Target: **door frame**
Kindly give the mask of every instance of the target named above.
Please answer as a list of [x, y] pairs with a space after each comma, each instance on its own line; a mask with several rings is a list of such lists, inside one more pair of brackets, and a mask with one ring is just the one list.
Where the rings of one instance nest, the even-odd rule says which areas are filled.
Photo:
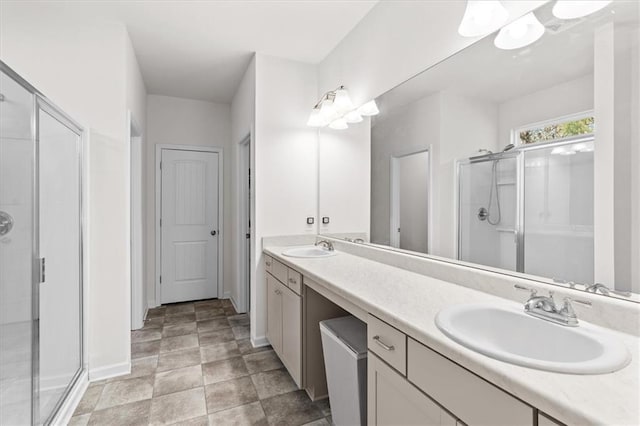
[[218, 153], [218, 260], [218, 274], [217, 291], [218, 299], [224, 298], [223, 266], [224, 236], [225, 238], [223, 216], [224, 211], [223, 204], [224, 200], [223, 163], [223, 147], [217, 147], [188, 145], [168, 144], [157, 144], [155, 147], [155, 255], [155, 306], [161, 306], [161, 294], [160, 277], [162, 268], [161, 249], [161, 229], [160, 224], [162, 187], [161, 182], [162, 175], [160, 167], [163, 150], [194, 151], [199, 152]]
[[427, 254], [431, 254], [432, 248], [432, 196], [431, 186], [432, 180], [432, 151], [431, 146], [420, 148], [407, 150], [396, 153], [392, 153], [390, 157], [390, 186], [389, 209], [390, 231], [390, 245], [395, 248], [399, 248], [399, 235], [397, 231], [400, 218], [399, 205], [399, 171], [398, 160], [409, 156], [423, 153], [427, 153], [427, 165], [428, 169], [426, 186], [427, 190], [427, 216], [426, 220], [427, 232]]
[[[129, 264], [130, 284], [130, 306], [131, 318], [130, 329], [134, 330], [142, 328], [148, 307], [145, 295], [145, 283], [144, 276], [145, 272], [144, 251], [144, 183], [143, 160], [145, 152], [142, 130], [130, 109], [127, 113], [129, 135], [128, 141], [129, 145], [128, 171], [129, 193], [129, 208], [130, 214], [128, 232], [130, 266]], [[140, 183], [139, 194], [134, 194], [134, 182]], [[140, 200], [135, 200], [134, 196], [138, 196]], [[139, 156], [135, 155], [136, 151]]]
[[[248, 312], [250, 304], [250, 267], [251, 243], [247, 250], [246, 227], [248, 219], [250, 222], [251, 212], [250, 189], [247, 184], [247, 169], [251, 169], [251, 160], [250, 156], [251, 144], [251, 134], [248, 134], [238, 145], [238, 210], [241, 218], [237, 224], [238, 246], [237, 250], [238, 260], [238, 268], [237, 272], [238, 280], [236, 284], [238, 287], [237, 296], [238, 300], [232, 300], [236, 306], [235, 307], [238, 312]], [[253, 234], [251, 226], [249, 230], [251, 234]], [[254, 180], [253, 172], [250, 179]], [[250, 235], [249, 241], [254, 237]]]

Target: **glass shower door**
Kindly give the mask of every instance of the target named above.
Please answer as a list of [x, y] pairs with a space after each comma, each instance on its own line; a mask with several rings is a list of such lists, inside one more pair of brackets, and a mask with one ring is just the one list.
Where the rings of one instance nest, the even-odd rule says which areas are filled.
[[0, 75], [0, 425], [27, 425], [32, 423], [32, 367], [34, 326], [32, 305], [33, 283], [33, 263], [36, 250], [34, 234], [34, 164], [35, 148], [32, 122], [34, 97], [32, 93], [3, 71]]
[[586, 265], [594, 265], [594, 147], [592, 137], [573, 143], [544, 148], [542, 147], [525, 151], [524, 194], [524, 272], [539, 276], [588, 283], [594, 283], [594, 270]]
[[37, 424], [47, 423], [57, 411], [82, 369], [82, 308], [81, 233], [80, 213], [81, 209], [80, 164], [81, 130], [57, 110], [38, 97], [37, 119], [38, 124], [39, 220], [39, 256], [45, 260], [45, 277], [39, 288], [39, 314], [38, 411]]
[[518, 266], [517, 215], [517, 154], [497, 154], [467, 161], [459, 164], [458, 241], [458, 258], [463, 261], [516, 271]]

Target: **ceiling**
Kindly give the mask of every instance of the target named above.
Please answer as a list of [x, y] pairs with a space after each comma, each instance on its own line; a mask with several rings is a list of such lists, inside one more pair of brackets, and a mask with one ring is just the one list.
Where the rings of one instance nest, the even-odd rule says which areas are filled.
[[222, 103], [230, 103], [254, 52], [314, 64], [323, 60], [377, 2], [377, 0], [316, 0], [276, 1], [270, 0], [148, 1], [55, 1], [37, 2], [31, 1], [7, 2], [3, 1], [3, 13], [18, 8], [46, 16], [67, 17], [73, 19], [122, 22], [126, 25], [135, 51], [148, 93], [196, 99]]
[[612, 21], [622, 25], [630, 24], [637, 27], [639, 3], [635, 2], [618, 2], [597, 13], [584, 18], [566, 21], [554, 18], [551, 12], [552, 3], [546, 4], [535, 11], [536, 16], [546, 27], [546, 34], [532, 45], [516, 50], [502, 50], [495, 47], [493, 43], [495, 36], [491, 35], [483, 39], [382, 95], [379, 101], [387, 110], [404, 105], [438, 92], [445, 91], [492, 102], [498, 104], [593, 73], [594, 55], [594, 31], [600, 26]]

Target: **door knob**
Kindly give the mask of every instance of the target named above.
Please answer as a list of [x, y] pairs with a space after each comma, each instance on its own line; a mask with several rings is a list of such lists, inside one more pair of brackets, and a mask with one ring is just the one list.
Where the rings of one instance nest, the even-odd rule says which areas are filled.
[[213, 230], [209, 233], [213, 236], [217, 235], [217, 231], [215, 230]]

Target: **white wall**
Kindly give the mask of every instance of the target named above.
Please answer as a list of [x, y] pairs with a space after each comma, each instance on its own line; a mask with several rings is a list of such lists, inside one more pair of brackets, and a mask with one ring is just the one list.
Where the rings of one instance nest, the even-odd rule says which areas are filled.
[[[320, 233], [324, 234], [355, 233], [363, 233], [368, 235], [370, 227], [371, 167], [370, 154], [371, 126], [369, 117], [365, 117], [362, 122], [351, 125], [345, 130], [336, 130], [325, 128], [318, 130], [318, 137], [319, 171], [318, 180], [319, 200], [324, 201], [320, 204], [317, 221]], [[324, 225], [321, 221], [323, 217], [329, 217], [330, 223]]]
[[[245, 255], [245, 245], [244, 238], [245, 230], [241, 219], [235, 220], [241, 217], [239, 196], [245, 176], [245, 172], [239, 168], [239, 145], [254, 132], [255, 120], [255, 81], [256, 75], [255, 58], [253, 58], [248, 67], [235, 94], [231, 104], [231, 163], [232, 167], [231, 186], [232, 190], [230, 199], [231, 211], [231, 216], [234, 220], [231, 231], [231, 249], [232, 256], [230, 297], [237, 308], [242, 306], [241, 297], [247, 298], [240, 287], [245, 286], [244, 276], [240, 270], [242, 266], [240, 262], [241, 257]], [[251, 222], [255, 223], [255, 212], [251, 207]], [[249, 310], [248, 305], [244, 309]]]
[[88, 257], [85, 262], [88, 294], [87, 310], [88, 360], [92, 377], [128, 371], [130, 358], [130, 314], [129, 309], [130, 289], [128, 225], [128, 146], [127, 109], [140, 110], [136, 105], [144, 104], [141, 85], [137, 89], [126, 83], [137, 79], [130, 74], [136, 67], [127, 57], [128, 36], [123, 26], [118, 24], [78, 23], [58, 15], [54, 21], [46, 10], [46, 4], [24, 3], [3, 4], [0, 19], [0, 54], [2, 59], [85, 127], [89, 136], [87, 169], [88, 187], [85, 193], [88, 197], [87, 228]]
[[224, 187], [223, 194], [224, 205], [222, 234], [224, 241], [221, 249], [223, 254], [224, 293], [218, 297], [227, 297], [231, 289], [231, 272], [232, 268], [231, 249], [231, 235], [232, 223], [230, 203], [232, 167], [230, 152], [231, 116], [230, 104], [219, 104], [203, 101], [155, 95], [148, 95], [147, 100], [147, 116], [146, 185], [146, 238], [147, 292], [149, 306], [155, 306], [160, 303], [155, 294], [155, 228], [156, 224], [155, 213], [155, 198], [156, 194], [155, 183], [156, 172], [155, 165], [156, 145], [163, 144], [205, 146], [223, 148]]
[[315, 66], [257, 54], [256, 59], [256, 77], [255, 136], [252, 145], [255, 167], [255, 212], [252, 267], [251, 322], [252, 326], [251, 337], [255, 343], [263, 343], [266, 332], [266, 295], [264, 269], [262, 265], [262, 238], [268, 236], [315, 233], [316, 225], [307, 225], [305, 217], [315, 217], [317, 212], [317, 131], [305, 125], [310, 109], [317, 100], [317, 82]]

